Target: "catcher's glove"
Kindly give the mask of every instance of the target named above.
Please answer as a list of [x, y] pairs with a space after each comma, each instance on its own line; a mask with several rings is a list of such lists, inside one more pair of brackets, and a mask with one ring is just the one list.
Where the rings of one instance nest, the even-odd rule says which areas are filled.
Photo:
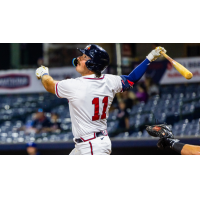
[[165, 124], [161, 124], [159, 125], [147, 126], [146, 130], [150, 136], [162, 138], [172, 138], [173, 140], [174, 136], [170, 127], [168, 127], [170, 126]]

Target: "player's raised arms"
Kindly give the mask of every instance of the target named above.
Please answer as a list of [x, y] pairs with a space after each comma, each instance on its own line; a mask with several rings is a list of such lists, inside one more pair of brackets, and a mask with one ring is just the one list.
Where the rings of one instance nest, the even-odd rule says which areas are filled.
[[128, 76], [124, 75], [121, 76], [122, 79], [123, 91], [129, 90], [133, 85], [139, 81], [146, 71], [148, 67], [151, 62], [156, 60], [157, 58], [161, 56], [161, 51], [166, 52], [166, 50], [162, 47], [158, 47], [158, 48], [150, 52], [149, 54], [144, 61], [131, 72]]
[[38, 79], [42, 79], [42, 83], [45, 89], [49, 92], [53, 94], [55, 94], [55, 86], [58, 81], [52, 80], [54, 79], [50, 76], [49, 75], [49, 71], [47, 67], [42, 66], [36, 70], [36, 75]]
[[107, 119], [109, 115], [109, 110], [114, 98], [116, 94], [127, 90], [133, 87], [134, 84], [142, 77], [150, 63], [158, 58], [160, 55], [161, 50], [166, 52], [164, 48], [153, 50], [142, 63], [127, 76], [117, 76], [109, 74], [102, 74], [109, 64], [110, 60], [108, 53], [104, 49], [97, 45], [87, 45], [86, 49], [77, 49], [83, 54], [77, 58], [73, 59], [73, 65], [76, 67], [76, 71], [81, 74], [82, 77], [64, 80], [57, 82], [50, 76], [47, 67], [42, 66], [36, 70], [36, 75], [38, 79], [42, 79], [42, 83], [46, 90], [51, 93], [56, 94], [57, 97], [68, 99], [71, 119], [72, 123], [72, 131], [74, 136], [75, 148], [70, 155], [111, 155], [111, 142], [108, 135], [107, 128]]
[[48, 75], [44, 75], [42, 78], [42, 83], [46, 90], [51, 93], [54, 94], [55, 94], [55, 86], [59, 81], [52, 80], [54, 79], [52, 77]]

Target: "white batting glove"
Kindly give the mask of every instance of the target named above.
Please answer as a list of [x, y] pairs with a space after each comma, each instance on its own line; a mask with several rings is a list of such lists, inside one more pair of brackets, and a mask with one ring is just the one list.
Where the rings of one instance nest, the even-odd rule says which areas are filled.
[[164, 53], [168, 52], [162, 47], [157, 47], [155, 50], [151, 51], [149, 55], [146, 57], [150, 62], [154, 61], [162, 55], [160, 52], [163, 51]]
[[40, 67], [36, 70], [36, 77], [39, 79], [41, 79], [43, 75], [49, 75], [49, 71], [48, 67], [42, 66]]

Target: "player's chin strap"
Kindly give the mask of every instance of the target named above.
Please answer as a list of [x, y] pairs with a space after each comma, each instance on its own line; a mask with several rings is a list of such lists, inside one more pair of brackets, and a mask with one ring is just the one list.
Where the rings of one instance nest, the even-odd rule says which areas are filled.
[[75, 68], [77, 66], [78, 62], [77, 58], [75, 58], [72, 60], [72, 64]]

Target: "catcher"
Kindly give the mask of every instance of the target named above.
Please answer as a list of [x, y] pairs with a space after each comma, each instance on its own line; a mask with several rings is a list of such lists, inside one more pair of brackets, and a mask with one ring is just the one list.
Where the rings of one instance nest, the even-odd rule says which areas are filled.
[[182, 155], [200, 155], [200, 146], [196, 146], [187, 144], [179, 143], [181, 142], [177, 139], [174, 139], [174, 136], [171, 129], [169, 125], [164, 124], [160, 124], [160, 125], [149, 126], [148, 125], [146, 129], [149, 135], [154, 137], [158, 137], [160, 138], [157, 144], [158, 148], [162, 149], [162, 150], [168, 147]]

